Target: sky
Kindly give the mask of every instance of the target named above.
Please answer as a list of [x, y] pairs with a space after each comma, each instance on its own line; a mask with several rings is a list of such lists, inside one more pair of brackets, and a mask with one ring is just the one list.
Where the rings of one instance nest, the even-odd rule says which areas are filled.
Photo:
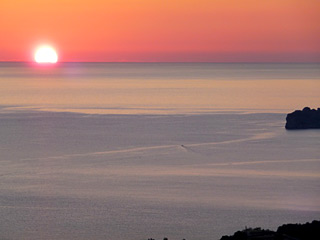
[[0, 61], [33, 61], [35, 49], [42, 44], [50, 44], [58, 51], [59, 61], [65, 61], [140, 62], [320, 62], [320, 0], [314, 0], [44, 0], [0, 0]]

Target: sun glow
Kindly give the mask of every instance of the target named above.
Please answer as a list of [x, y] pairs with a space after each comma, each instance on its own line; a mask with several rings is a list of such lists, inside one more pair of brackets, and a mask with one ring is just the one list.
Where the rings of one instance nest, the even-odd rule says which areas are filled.
[[58, 56], [55, 50], [50, 46], [42, 46], [38, 48], [35, 53], [34, 58], [37, 63], [56, 63], [58, 60]]

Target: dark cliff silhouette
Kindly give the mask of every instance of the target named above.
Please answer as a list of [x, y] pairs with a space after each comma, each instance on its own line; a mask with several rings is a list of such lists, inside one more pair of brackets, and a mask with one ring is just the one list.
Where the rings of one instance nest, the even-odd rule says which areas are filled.
[[[310, 223], [300, 224], [286, 224], [279, 227], [277, 231], [277, 234], [281, 236], [289, 236], [296, 239], [303, 240], [319, 240], [320, 238], [320, 221], [314, 221]], [[284, 238], [280, 238], [278, 239], [282, 239]]]
[[288, 114], [286, 118], [286, 123], [285, 128], [289, 130], [298, 129], [320, 129], [320, 108], [316, 109], [318, 110], [312, 109], [308, 108], [310, 107], [306, 107], [301, 111], [302, 110], [297, 110], [293, 112]]
[[[315, 220], [310, 223], [308, 222], [304, 224], [285, 224], [279, 227], [278, 227], [277, 231], [267, 230], [259, 228], [247, 228], [241, 231], [237, 231], [231, 236], [224, 236], [219, 240], [320, 240], [320, 221]], [[148, 238], [148, 240], [156, 240], [152, 238]], [[166, 237], [162, 240], [169, 240]], [[185, 238], [181, 240], [186, 240]]]
[[300, 224], [286, 224], [278, 227], [277, 231], [266, 230], [259, 228], [247, 228], [241, 231], [238, 231], [231, 236], [224, 236], [219, 240], [320, 240], [320, 221], [314, 221], [310, 223]]

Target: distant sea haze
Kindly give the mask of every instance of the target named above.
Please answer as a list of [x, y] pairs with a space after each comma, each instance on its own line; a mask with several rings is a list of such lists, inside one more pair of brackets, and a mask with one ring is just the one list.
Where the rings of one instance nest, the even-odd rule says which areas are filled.
[[318, 108], [320, 101], [320, 64], [263, 64], [167, 63], [60, 63], [50, 66], [37, 66], [24, 63], [0, 63], [0, 239], [49, 240], [145, 240], [149, 238], [176, 240], [185, 238], [190, 240], [219, 239], [245, 227], [260, 227], [274, 230], [283, 223], [305, 223], [319, 218], [320, 214], [320, 130], [286, 131], [285, 126], [286, 113], [305, 107]]
[[226, 63], [61, 63], [51, 66], [34, 65], [26, 63], [0, 63], [1, 97], [1, 105], [53, 111], [67, 111], [87, 113], [154, 114], [155, 113], [166, 114], [223, 111], [235, 111], [286, 112], [307, 106], [314, 107], [320, 102], [318, 91], [320, 84], [320, 64], [299, 64]]

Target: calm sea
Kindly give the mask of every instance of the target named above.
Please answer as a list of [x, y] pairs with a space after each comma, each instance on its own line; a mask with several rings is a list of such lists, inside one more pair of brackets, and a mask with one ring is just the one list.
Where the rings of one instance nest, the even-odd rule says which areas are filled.
[[0, 239], [11, 240], [103, 240], [142, 240], [147, 238], [178, 240], [220, 239], [222, 235], [230, 234], [246, 227], [258, 227], [274, 229], [283, 223], [300, 223], [320, 219], [320, 130], [286, 131], [284, 128], [286, 113], [308, 106], [314, 108], [320, 107], [320, 64], [279, 64], [155, 63], [62, 63], [52, 66], [42, 66], [25, 63], [0, 63]]
[[320, 64], [247, 64], [185, 63], [62, 63], [52, 66], [33, 65], [25, 63], [0, 63], [0, 70], [1, 92], [0, 105], [7, 106], [38, 109], [43, 110], [94, 113], [150, 114], [157, 113], [167, 114], [205, 112], [233, 110], [268, 111], [286, 112], [306, 106], [317, 107], [319, 103], [320, 69]]

